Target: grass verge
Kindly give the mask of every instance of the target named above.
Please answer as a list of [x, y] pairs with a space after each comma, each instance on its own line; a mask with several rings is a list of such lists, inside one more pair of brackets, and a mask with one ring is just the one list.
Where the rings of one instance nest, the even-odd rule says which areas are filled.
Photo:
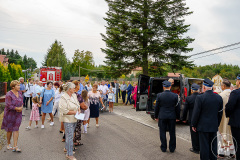
[[5, 130], [1, 130], [2, 122], [4, 113], [3, 111], [0, 115], [0, 150], [5, 146], [6, 142], [6, 134]]

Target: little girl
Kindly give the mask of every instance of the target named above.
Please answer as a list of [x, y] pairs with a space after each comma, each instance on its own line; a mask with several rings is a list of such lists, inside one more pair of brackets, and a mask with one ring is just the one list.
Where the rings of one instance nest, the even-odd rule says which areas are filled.
[[38, 99], [39, 98], [35, 97], [31, 100], [33, 101], [32, 111], [31, 112], [29, 126], [25, 129], [30, 130], [31, 128], [32, 121], [36, 121], [36, 125], [35, 128], [38, 128], [38, 121], [40, 120], [39, 109], [40, 105], [38, 103]]
[[109, 105], [109, 111], [110, 113], [113, 112], [113, 105], [115, 102], [115, 96], [116, 92], [115, 88], [111, 87], [109, 89], [108, 99]]
[[83, 125], [84, 129], [83, 133], [87, 133], [87, 129], [88, 123], [87, 122], [89, 118], [90, 114], [90, 109], [89, 109], [90, 104], [88, 100], [88, 92], [85, 90], [83, 90], [81, 95], [84, 101], [84, 103], [88, 106], [88, 110], [87, 108], [84, 112], [85, 116], [83, 121]]

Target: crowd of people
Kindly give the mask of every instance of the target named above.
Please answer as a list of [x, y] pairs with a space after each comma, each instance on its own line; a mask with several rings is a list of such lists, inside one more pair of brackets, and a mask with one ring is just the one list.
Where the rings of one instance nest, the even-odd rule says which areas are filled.
[[[65, 152], [68, 159], [76, 159], [73, 155], [75, 150], [77, 149], [76, 146], [81, 146], [81, 133], [87, 134], [87, 128], [89, 127], [90, 119], [95, 117], [96, 123], [96, 127], [99, 127], [99, 111], [109, 111], [109, 114], [113, 112], [114, 103], [118, 102], [118, 97], [122, 96], [123, 104], [132, 104], [133, 98], [136, 102], [136, 83], [132, 86], [129, 81], [127, 86], [124, 81], [121, 85], [116, 81], [110, 83], [104, 80], [100, 82], [95, 81], [94, 83], [74, 80], [75, 81], [70, 80], [67, 82], [62, 81], [56, 82], [48, 81], [44, 85], [42, 81], [30, 79], [25, 83], [22, 77], [17, 80], [12, 81], [10, 85], [11, 89], [6, 95], [6, 104], [3, 121], [1, 129], [5, 129], [7, 132], [7, 140], [8, 142], [7, 149], [16, 152], [21, 152], [21, 150], [17, 145], [18, 141], [19, 129], [22, 119], [22, 111], [25, 107], [25, 110], [31, 110], [28, 126], [26, 128], [27, 132], [31, 130], [32, 124], [34, 121], [35, 127], [33, 128], [38, 128], [38, 122], [41, 118], [41, 129], [45, 129], [45, 120], [48, 113], [49, 116], [50, 126], [54, 126], [54, 116], [58, 117], [61, 125], [59, 132], [63, 134], [62, 142], [65, 142], [65, 147], [63, 151]], [[77, 120], [76, 115], [83, 114], [84, 118]], [[11, 140], [12, 134], [14, 143], [12, 147]], [[126, 96], [127, 94], [127, 102], [125, 103]]]
[[158, 122], [161, 145], [160, 148], [162, 152], [166, 152], [167, 146], [166, 131], [168, 130], [170, 135], [169, 148], [170, 152], [174, 152], [176, 148], [176, 134], [175, 127], [177, 122], [181, 120], [185, 123], [189, 122], [192, 144], [192, 148], [189, 148], [191, 152], [198, 154], [200, 153], [200, 160], [215, 160], [219, 158], [233, 158], [240, 159], [240, 93], [240, 75], [237, 76], [236, 83], [236, 87], [234, 87], [228, 79], [223, 79], [220, 91], [215, 91], [214, 83], [209, 79], [204, 79], [201, 90], [199, 85], [194, 83], [191, 86], [191, 94], [186, 99], [182, 115], [178, 114], [180, 113], [179, 95], [173, 92], [171, 87], [173, 83], [172, 80], [166, 81], [163, 82], [163, 86], [164, 92], [158, 94], [155, 107], [155, 118]]

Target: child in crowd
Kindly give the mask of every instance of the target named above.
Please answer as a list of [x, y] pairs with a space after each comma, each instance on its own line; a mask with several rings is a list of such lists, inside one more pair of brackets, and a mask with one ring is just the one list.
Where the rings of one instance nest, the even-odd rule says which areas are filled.
[[90, 103], [88, 99], [88, 91], [87, 90], [83, 90], [81, 95], [84, 101], [84, 102], [88, 107], [88, 109], [84, 111], [85, 116], [83, 121], [83, 125], [84, 129], [83, 133], [87, 133], [87, 127], [88, 125], [87, 120], [89, 119], [90, 113], [90, 108], [89, 110]]
[[40, 106], [38, 102], [38, 98], [36, 97], [35, 97], [32, 99], [33, 103], [32, 110], [30, 115], [30, 119], [29, 126], [25, 129], [30, 130], [31, 128], [32, 121], [36, 121], [36, 125], [35, 128], [38, 128], [38, 122], [40, 119], [39, 108]]
[[110, 87], [109, 90], [108, 97], [109, 107], [109, 111], [110, 113], [113, 112], [113, 104], [115, 103], [115, 99], [116, 89], [112, 87]]

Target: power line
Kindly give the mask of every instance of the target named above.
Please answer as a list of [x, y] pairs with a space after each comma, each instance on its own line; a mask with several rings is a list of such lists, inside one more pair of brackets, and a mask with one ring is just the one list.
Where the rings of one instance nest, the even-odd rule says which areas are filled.
[[239, 45], [240, 43], [240, 42], [236, 42], [238, 43], [235, 43], [221, 47], [214, 49], [213, 49], [206, 51], [198, 53], [191, 55], [190, 54], [191, 58], [193, 56], [199, 55], [210, 52], [215, 51], [221, 49], [227, 48], [232, 46]]
[[214, 53], [207, 55], [195, 58], [193, 59], [197, 59], [206, 57], [211, 56], [213, 55], [222, 53], [234, 50], [239, 49], [240, 47], [235, 47], [237, 48], [234, 48], [227, 50], [215, 53]]

